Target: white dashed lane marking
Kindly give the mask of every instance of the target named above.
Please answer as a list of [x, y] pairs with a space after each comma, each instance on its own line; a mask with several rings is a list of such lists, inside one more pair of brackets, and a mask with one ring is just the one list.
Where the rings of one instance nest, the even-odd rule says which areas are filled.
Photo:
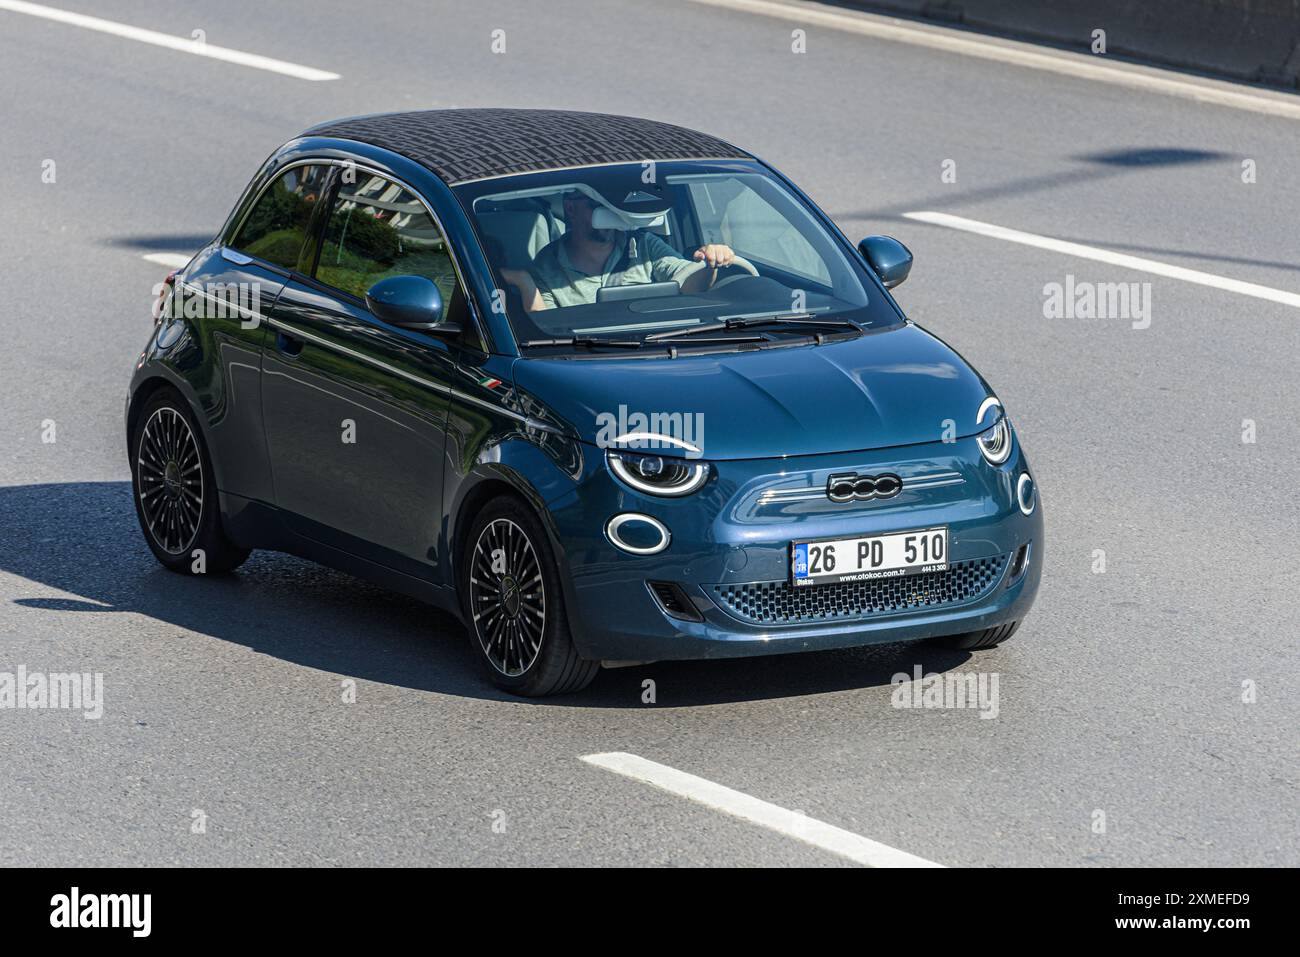
[[1031, 246], [1086, 259], [1266, 300], [1300, 309], [1300, 294], [1139, 257], [1008, 228], [939, 212], [920, 211], [903, 213], [904, 218], [1014, 243]]
[[277, 73], [309, 81], [322, 81], [340, 79], [339, 74], [272, 58], [219, 46], [189, 38], [170, 35], [113, 21], [20, 0], [0, 0], [0, 10], [28, 15], [194, 55]]
[[145, 261], [171, 268], [178, 269], [187, 265], [192, 257], [182, 254], [160, 253], [146, 254], [142, 257]]
[[583, 761], [687, 799], [865, 865], [876, 867], [943, 867], [938, 864], [791, 810], [778, 806], [708, 780], [629, 753], [613, 752], [582, 756]]

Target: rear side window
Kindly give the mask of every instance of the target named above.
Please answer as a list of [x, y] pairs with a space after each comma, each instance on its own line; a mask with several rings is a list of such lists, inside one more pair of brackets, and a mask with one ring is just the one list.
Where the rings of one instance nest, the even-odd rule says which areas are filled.
[[242, 225], [232, 244], [237, 249], [270, 263], [291, 270], [310, 271], [309, 229], [316, 204], [323, 196], [329, 167], [325, 165], [297, 166], [287, 171], [266, 189]]
[[380, 176], [354, 172], [355, 183], [348, 183], [346, 174], [340, 181], [337, 196], [326, 224], [316, 278], [322, 282], [360, 298], [379, 280], [394, 276], [417, 275], [430, 279], [439, 287], [444, 303], [452, 303], [457, 277], [443, 236], [421, 201], [408, 190]]

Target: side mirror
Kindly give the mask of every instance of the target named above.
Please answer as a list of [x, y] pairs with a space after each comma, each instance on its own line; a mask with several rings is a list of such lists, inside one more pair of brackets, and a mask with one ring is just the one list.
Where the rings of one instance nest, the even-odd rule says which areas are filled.
[[459, 323], [442, 321], [444, 306], [439, 289], [433, 281], [423, 276], [407, 275], [386, 278], [374, 284], [366, 293], [365, 302], [372, 314], [383, 321], [399, 327], [434, 335], [455, 335], [461, 332]]
[[873, 272], [879, 277], [886, 288], [891, 289], [901, 284], [908, 277], [913, 261], [912, 253], [900, 242], [890, 237], [877, 235], [864, 238], [858, 245], [858, 249]]

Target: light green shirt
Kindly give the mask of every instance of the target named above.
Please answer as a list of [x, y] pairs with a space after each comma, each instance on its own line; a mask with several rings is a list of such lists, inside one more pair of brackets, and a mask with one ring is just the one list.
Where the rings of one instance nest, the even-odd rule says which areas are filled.
[[607, 285], [631, 285], [655, 282], [676, 281], [680, 284], [704, 264], [684, 258], [659, 236], [643, 231], [627, 233], [623, 242], [616, 244], [600, 273], [588, 273], [574, 264], [568, 255], [564, 237], [551, 242], [538, 253], [534, 260], [531, 271], [542, 299], [549, 308], [560, 308], [596, 302], [597, 289]]

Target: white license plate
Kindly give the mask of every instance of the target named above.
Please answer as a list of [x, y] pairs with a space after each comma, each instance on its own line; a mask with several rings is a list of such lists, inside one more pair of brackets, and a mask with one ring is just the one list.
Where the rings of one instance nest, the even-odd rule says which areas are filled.
[[791, 582], [796, 586], [859, 581], [948, 570], [948, 530], [946, 526], [874, 536], [791, 543]]

